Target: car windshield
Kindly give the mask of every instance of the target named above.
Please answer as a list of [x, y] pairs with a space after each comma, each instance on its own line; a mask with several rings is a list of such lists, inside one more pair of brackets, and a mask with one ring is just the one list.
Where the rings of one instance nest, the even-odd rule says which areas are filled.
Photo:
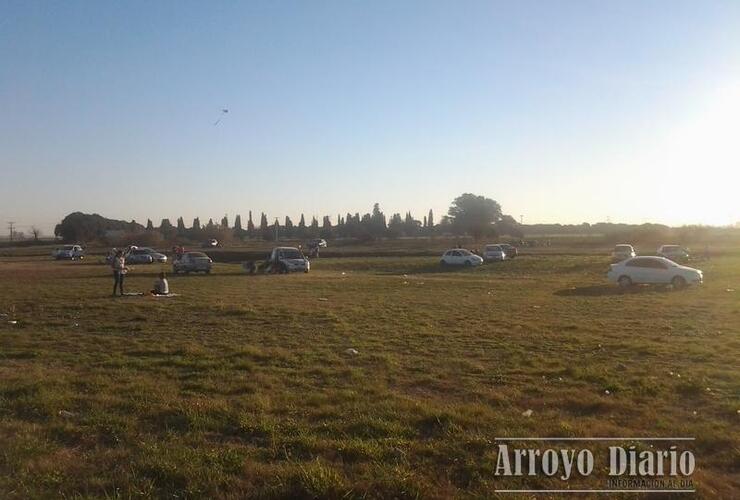
[[488, 245], [486, 248], [487, 251], [501, 251], [501, 247], [497, 245]]
[[62, 248], [65, 250], [73, 250], [74, 248], [74, 246], [72, 245], [67, 245]]
[[303, 257], [301, 253], [296, 249], [285, 249], [280, 253], [282, 253], [282, 257], [286, 259], [303, 259]]
[[208, 258], [206, 257], [208, 256], [203, 253], [197, 252], [193, 252], [189, 254], [191, 258]]

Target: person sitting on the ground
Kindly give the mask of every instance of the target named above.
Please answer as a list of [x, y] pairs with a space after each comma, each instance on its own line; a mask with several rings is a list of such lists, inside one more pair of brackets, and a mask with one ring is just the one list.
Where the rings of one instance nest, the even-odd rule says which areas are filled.
[[158, 279], [154, 283], [154, 288], [149, 292], [153, 295], [169, 295], [169, 288], [165, 273], [161, 272]]

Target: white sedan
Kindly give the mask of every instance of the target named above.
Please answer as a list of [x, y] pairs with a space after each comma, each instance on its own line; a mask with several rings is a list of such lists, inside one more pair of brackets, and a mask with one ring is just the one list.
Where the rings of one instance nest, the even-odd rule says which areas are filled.
[[611, 265], [607, 275], [608, 279], [612, 282], [618, 283], [623, 289], [635, 284], [672, 284], [674, 288], [682, 288], [688, 285], [701, 284], [703, 280], [703, 271], [678, 264], [664, 257], [648, 256], [639, 256]]
[[443, 266], [463, 266], [468, 267], [483, 265], [483, 259], [479, 256], [465, 249], [452, 249], [445, 252], [442, 257], [440, 263]]

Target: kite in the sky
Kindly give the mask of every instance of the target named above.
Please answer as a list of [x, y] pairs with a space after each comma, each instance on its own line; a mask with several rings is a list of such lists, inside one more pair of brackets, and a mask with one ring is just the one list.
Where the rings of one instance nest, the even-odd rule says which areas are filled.
[[225, 109], [221, 109], [221, 115], [215, 123], [213, 124], [214, 126], [219, 124], [225, 114], [228, 114], [229, 110], [224, 108]]

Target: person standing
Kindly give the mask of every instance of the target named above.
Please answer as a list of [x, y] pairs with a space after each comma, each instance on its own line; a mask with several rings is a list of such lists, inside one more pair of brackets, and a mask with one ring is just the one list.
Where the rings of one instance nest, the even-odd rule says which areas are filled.
[[124, 295], [123, 287], [125, 274], [127, 273], [127, 269], [125, 265], [125, 258], [126, 254], [121, 250], [117, 250], [112, 260], [111, 265], [112, 266], [114, 279], [113, 296], [116, 296], [116, 289], [120, 290], [120, 296]]

